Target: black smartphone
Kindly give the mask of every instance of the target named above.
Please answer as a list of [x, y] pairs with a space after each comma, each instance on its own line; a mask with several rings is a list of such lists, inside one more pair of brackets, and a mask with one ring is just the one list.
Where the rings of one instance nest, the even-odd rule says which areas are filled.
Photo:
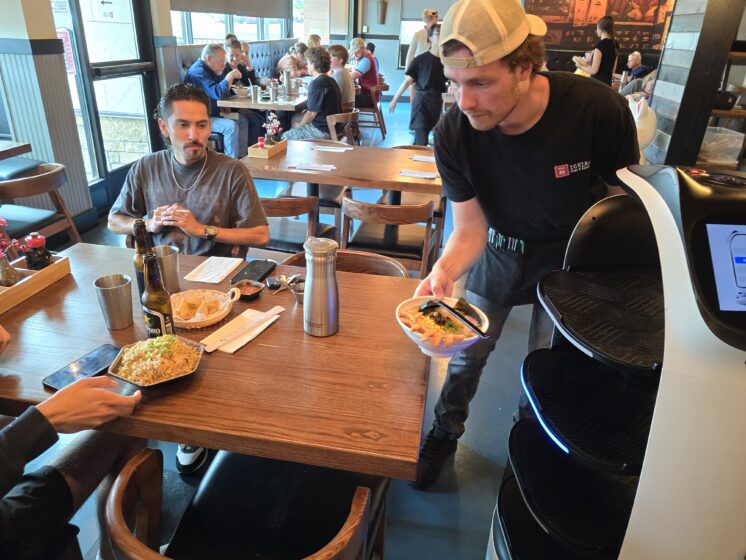
[[121, 349], [109, 344], [104, 344], [82, 357], [43, 379], [43, 385], [54, 390], [59, 390], [83, 377], [90, 377], [98, 375], [107, 369], [113, 362]]
[[276, 262], [269, 260], [252, 260], [241, 271], [231, 278], [232, 284], [245, 279], [261, 282], [272, 272], [276, 266]]

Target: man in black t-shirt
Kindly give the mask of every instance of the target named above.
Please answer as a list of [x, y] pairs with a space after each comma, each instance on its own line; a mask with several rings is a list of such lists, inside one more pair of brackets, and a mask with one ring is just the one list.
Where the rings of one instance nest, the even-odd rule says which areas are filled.
[[[513, 305], [535, 303], [536, 281], [561, 265], [567, 241], [580, 216], [595, 202], [619, 185], [614, 172], [639, 160], [634, 120], [624, 98], [596, 81], [564, 73], [539, 73], [544, 60], [543, 36], [548, 28], [540, 18], [525, 14], [519, 3], [505, 0], [461, 0], [450, 8], [441, 27], [441, 58], [458, 106], [452, 109], [434, 130], [435, 154], [445, 193], [453, 205], [454, 231], [432, 271], [417, 288], [416, 295], [450, 296], [455, 282], [467, 272], [467, 299], [489, 315], [489, 337], [453, 357], [435, 412], [436, 419], [421, 448], [415, 485], [424, 490], [436, 481], [448, 456], [454, 453], [483, 369]], [[538, 305], [534, 305], [528, 350], [548, 346], [551, 335], [551, 321]]]
[[331, 138], [326, 120], [328, 115], [341, 113], [341, 91], [336, 81], [326, 74], [330, 71], [331, 60], [330, 55], [324, 48], [312, 48], [305, 52], [311, 74], [316, 77], [308, 87], [307, 109], [292, 130], [285, 133], [284, 137], [288, 139]]

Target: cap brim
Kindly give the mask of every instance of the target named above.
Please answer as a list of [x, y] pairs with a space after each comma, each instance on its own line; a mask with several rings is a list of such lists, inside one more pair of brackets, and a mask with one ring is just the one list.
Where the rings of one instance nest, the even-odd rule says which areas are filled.
[[526, 18], [529, 23], [529, 33], [533, 35], [544, 36], [547, 34], [548, 29], [546, 24], [543, 19], [539, 17], [532, 14], [526, 14]]

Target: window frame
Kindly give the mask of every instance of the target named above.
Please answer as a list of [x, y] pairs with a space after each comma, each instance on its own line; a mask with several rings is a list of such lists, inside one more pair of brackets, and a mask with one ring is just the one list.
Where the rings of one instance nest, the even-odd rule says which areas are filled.
[[[292, 28], [292, 18], [289, 23], [288, 18], [278, 18], [256, 17], [258, 24], [258, 38], [249, 40], [262, 41], [267, 40], [267, 33], [268, 25], [272, 23], [280, 22], [282, 26], [281, 38], [288, 38], [288, 30]], [[175, 35], [177, 39], [177, 44], [182, 45], [190, 45], [194, 44], [194, 37], [192, 21], [192, 17], [193, 12], [187, 11], [180, 11], [182, 32], [180, 37]], [[225, 16], [226, 20], [225, 30], [225, 34], [231, 33], [235, 33], [234, 14], [219, 14]], [[215, 42], [222, 43], [225, 36], [219, 38], [215, 38]], [[206, 12], [196, 12], [199, 13], [208, 13]], [[179, 12], [179, 10], [171, 10], [174, 11]]]

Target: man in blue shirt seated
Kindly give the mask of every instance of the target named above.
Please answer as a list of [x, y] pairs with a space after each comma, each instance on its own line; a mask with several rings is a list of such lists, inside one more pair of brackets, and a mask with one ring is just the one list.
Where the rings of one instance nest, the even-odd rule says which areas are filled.
[[635, 51], [629, 55], [627, 61], [628, 75], [630, 80], [640, 78], [642, 78], [648, 74], [653, 70], [651, 67], [642, 64], [642, 56], [639, 51]]
[[[224, 150], [226, 155], [236, 158], [244, 157], [247, 153], [249, 143], [250, 125], [249, 117], [242, 113], [231, 113], [230, 116], [237, 115], [237, 120], [223, 117], [218, 109], [217, 101], [232, 95], [231, 89], [233, 82], [242, 78], [242, 72], [236, 68], [224, 74], [226, 59], [226, 52], [220, 44], [212, 43], [204, 47], [200, 58], [190, 68], [185, 77], [184, 82], [193, 84], [203, 89], [210, 99], [210, 119], [213, 132], [222, 133], [224, 141]], [[259, 130], [252, 132], [253, 138], [259, 137]]]

